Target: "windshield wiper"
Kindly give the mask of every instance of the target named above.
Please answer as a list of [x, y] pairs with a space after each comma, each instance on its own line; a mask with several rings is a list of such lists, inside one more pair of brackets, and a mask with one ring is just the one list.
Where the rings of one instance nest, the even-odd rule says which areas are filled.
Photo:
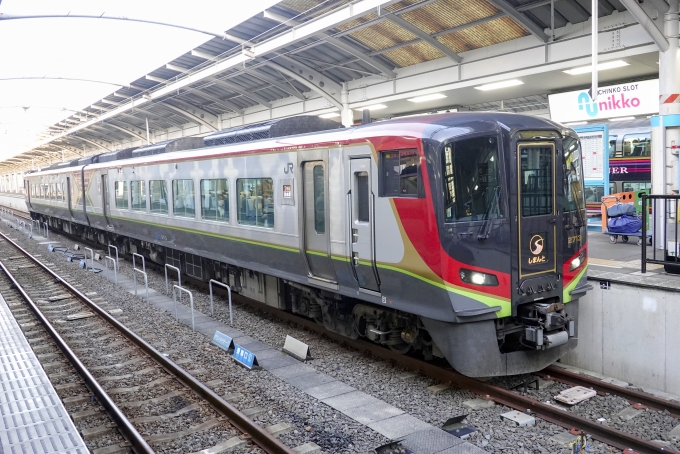
[[491, 223], [489, 218], [490, 214], [490, 210], [494, 207], [496, 207], [496, 212], [498, 208], [498, 202], [501, 186], [497, 186], [494, 190], [494, 195], [489, 205], [487, 206], [485, 214], [483, 223], [479, 230], [477, 237], [479, 241], [485, 240], [489, 238], [490, 231], [492, 223]]

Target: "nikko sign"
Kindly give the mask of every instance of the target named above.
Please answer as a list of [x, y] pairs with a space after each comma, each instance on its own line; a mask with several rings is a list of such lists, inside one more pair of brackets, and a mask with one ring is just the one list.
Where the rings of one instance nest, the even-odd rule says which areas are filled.
[[592, 102], [587, 90], [576, 91], [549, 95], [549, 104], [551, 119], [562, 123], [567, 122], [582, 121], [630, 116], [657, 114], [659, 110], [659, 80], [649, 80], [639, 82], [603, 87], [599, 88], [597, 102]]

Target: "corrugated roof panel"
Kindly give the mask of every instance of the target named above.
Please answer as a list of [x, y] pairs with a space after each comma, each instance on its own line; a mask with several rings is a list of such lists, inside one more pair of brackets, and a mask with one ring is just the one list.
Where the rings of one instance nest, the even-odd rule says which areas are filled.
[[352, 37], [374, 50], [378, 50], [390, 47], [394, 45], [410, 41], [418, 37], [394, 23], [386, 20], [376, 24], [356, 31], [350, 34]]
[[500, 11], [490, 3], [485, 0], [477, 0], [473, 2], [466, 0], [438, 0], [414, 11], [410, 11], [402, 15], [402, 18], [408, 21], [429, 34], [433, 34], [453, 27], [461, 25], [499, 13]]
[[404, 67], [444, 57], [442, 53], [424, 41], [421, 41], [416, 43], [383, 53], [383, 55], [391, 60], [400, 67]]
[[376, 13], [372, 12], [360, 17], [344, 23], [336, 27], [337, 29], [342, 31], [350, 29], [363, 24], [372, 20], [378, 17]]
[[529, 35], [529, 32], [509, 17], [503, 17], [476, 26], [464, 29], [448, 34], [440, 36], [437, 39], [443, 44], [455, 52], [460, 53], [471, 50], [496, 44]]
[[303, 12], [309, 10], [323, 2], [319, 0], [283, 0], [276, 6], [278, 6], [299, 12]]

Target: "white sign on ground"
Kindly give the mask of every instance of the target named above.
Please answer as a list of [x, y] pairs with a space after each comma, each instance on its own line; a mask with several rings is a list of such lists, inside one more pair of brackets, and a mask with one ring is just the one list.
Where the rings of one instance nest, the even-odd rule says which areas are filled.
[[551, 119], [562, 123], [567, 122], [614, 118], [619, 117], [657, 114], [659, 110], [659, 81], [656, 79], [617, 85], [600, 87], [598, 91], [598, 98], [596, 102], [592, 101], [587, 89], [549, 95], [549, 106]]

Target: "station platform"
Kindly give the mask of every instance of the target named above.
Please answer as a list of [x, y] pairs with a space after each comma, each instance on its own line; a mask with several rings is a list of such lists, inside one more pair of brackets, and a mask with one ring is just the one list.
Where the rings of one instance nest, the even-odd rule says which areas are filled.
[[19, 325], [12, 315], [4, 298], [0, 296], [0, 452], [7, 453], [37, 454], [48, 453], [85, 454], [89, 452], [59, 397], [29, 344]]

